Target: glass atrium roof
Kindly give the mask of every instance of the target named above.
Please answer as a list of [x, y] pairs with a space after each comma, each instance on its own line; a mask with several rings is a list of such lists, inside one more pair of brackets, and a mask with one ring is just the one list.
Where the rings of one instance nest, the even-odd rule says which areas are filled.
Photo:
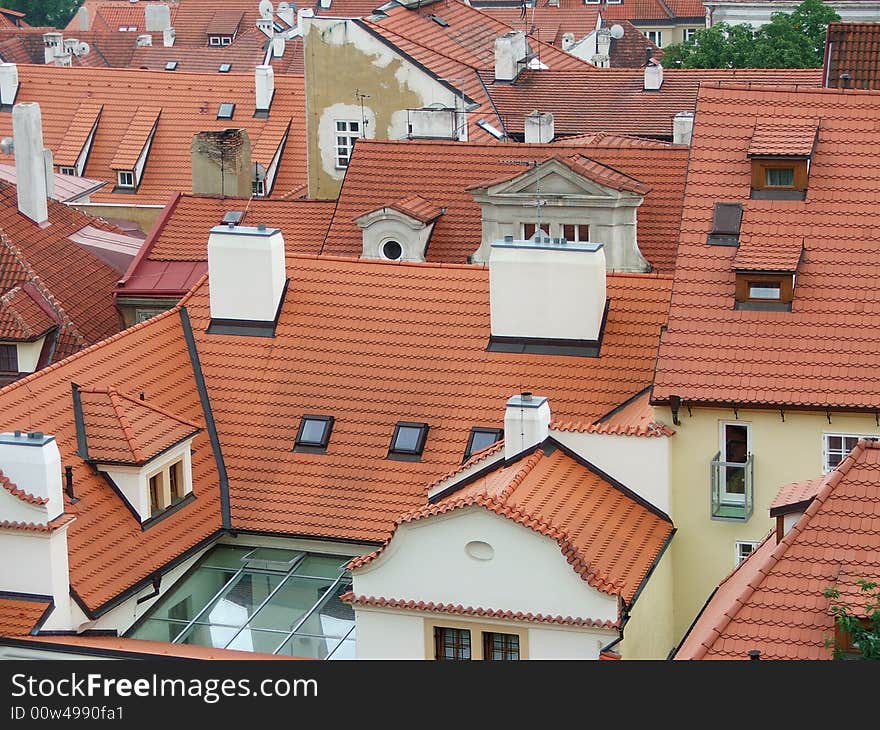
[[354, 659], [355, 634], [353, 609], [338, 598], [351, 589], [351, 576], [343, 569], [350, 557], [272, 548], [249, 548], [223, 545], [213, 548], [128, 632], [127, 637], [318, 659]]

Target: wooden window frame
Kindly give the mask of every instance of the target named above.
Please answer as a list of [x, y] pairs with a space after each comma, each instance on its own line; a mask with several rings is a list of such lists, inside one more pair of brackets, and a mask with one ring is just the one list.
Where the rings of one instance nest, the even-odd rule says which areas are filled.
[[[483, 659], [487, 661], [517, 661], [521, 659], [520, 650], [520, 638], [519, 634], [513, 633], [509, 633], [498, 631], [482, 631], [483, 653]], [[496, 659], [491, 655], [493, 654], [491, 642], [493, 636], [498, 636], [511, 637], [516, 639], [516, 657], [505, 656], [500, 659]], [[505, 654], [510, 651], [505, 647], [503, 650]]]
[[[434, 640], [434, 660], [439, 661], [467, 661], [473, 659], [473, 650], [474, 646], [473, 637], [473, 632], [468, 628], [464, 627], [435, 625], [433, 628]], [[468, 657], [461, 657], [449, 658], [445, 656], [444, 648], [443, 631], [452, 631], [462, 633], [466, 633], [468, 637]], [[458, 641], [454, 648], [458, 649]]]
[[[803, 158], [752, 158], [752, 177], [751, 186], [753, 191], [806, 191], [808, 186], [808, 173], [807, 160]], [[772, 186], [766, 184], [766, 171], [770, 169], [783, 169], [792, 167], [794, 171], [794, 178], [792, 186]]]
[[[0, 372], [9, 373], [19, 373], [18, 352], [17, 345], [10, 343], [1, 343], [0, 347], [4, 353], [6, 353], [2, 359], [0, 359]], [[14, 369], [4, 367], [7, 364], [14, 364]]]
[[[794, 278], [791, 273], [744, 272], [736, 272], [735, 289], [735, 301], [738, 308], [748, 308], [757, 304], [757, 308], [782, 309], [789, 309], [793, 300]], [[780, 295], [778, 299], [755, 298], [750, 296], [749, 291], [752, 284], [778, 284], [780, 289]]]
[[475, 621], [463, 621], [434, 615], [429, 617], [425, 617], [424, 624], [425, 657], [436, 660], [438, 652], [438, 646], [437, 629], [449, 629], [466, 630], [470, 632], [470, 660], [481, 661], [485, 659], [486, 634], [490, 633], [514, 635], [518, 638], [519, 652], [519, 660], [525, 660], [529, 659], [529, 626], [506, 623], [486, 623]]

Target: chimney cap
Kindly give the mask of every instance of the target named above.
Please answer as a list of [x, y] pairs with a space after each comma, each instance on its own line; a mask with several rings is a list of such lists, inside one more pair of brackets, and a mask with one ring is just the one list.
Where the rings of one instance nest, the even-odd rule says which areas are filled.
[[761, 651], [756, 649], [748, 650], [748, 655], [750, 660], [760, 660]]
[[31, 432], [24, 432], [17, 430], [12, 433], [6, 432], [0, 434], [0, 444], [14, 444], [24, 446], [42, 446], [56, 439], [55, 437], [39, 431]]
[[505, 405], [509, 408], [538, 408], [547, 403], [548, 398], [543, 396], [536, 396], [527, 391], [510, 397]]

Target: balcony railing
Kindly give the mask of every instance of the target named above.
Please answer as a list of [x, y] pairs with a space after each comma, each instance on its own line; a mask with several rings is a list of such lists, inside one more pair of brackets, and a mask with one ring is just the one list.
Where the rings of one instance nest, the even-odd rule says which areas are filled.
[[745, 462], [728, 462], [720, 460], [720, 452], [717, 452], [711, 463], [711, 515], [712, 519], [746, 521], [751, 517], [753, 509], [753, 455], [750, 454]]

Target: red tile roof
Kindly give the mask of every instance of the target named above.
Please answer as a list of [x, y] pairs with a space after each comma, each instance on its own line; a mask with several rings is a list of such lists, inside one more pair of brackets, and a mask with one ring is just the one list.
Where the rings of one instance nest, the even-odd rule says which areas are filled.
[[62, 142], [53, 156], [53, 163], [58, 166], [73, 167], [81, 154], [88, 138], [99, 119], [103, 105], [88, 102], [84, 102], [79, 105], [70, 122], [67, 133]]
[[671, 25], [676, 20], [687, 18], [704, 21], [705, 10], [700, 0], [623, 0], [619, 3], [602, 2], [599, 8], [605, 22], [627, 20], [637, 23], [641, 21], [665, 21]]
[[43, 597], [36, 597], [12, 595], [0, 593], [0, 637], [13, 638], [28, 636], [37, 626], [51, 605], [51, 601]]
[[[493, 72], [480, 72], [488, 93], [509, 135], [524, 135], [524, 117], [534, 109], [553, 113], [556, 136], [562, 136], [595, 132], [605, 132], [671, 139], [673, 119], [677, 113], [694, 110], [700, 84], [719, 81], [758, 84], [796, 84], [816, 87], [821, 85], [821, 71], [817, 69], [772, 70], [758, 69], [663, 69], [663, 85], [659, 91], [644, 91], [644, 72], [640, 69], [618, 69], [610, 68], [585, 71], [526, 71], [513, 84], [495, 84]], [[589, 99], [589, 104], [573, 104], [571, 99]]]
[[358, 606], [368, 606], [409, 609], [458, 615], [473, 616], [530, 622], [549, 623], [576, 626], [613, 629], [619, 627], [619, 622], [579, 617], [538, 614], [460, 605], [369, 596], [356, 595], [351, 591], [340, 596], [340, 600]]
[[[466, 507], [480, 506], [538, 532], [556, 541], [567, 560], [578, 575], [597, 590], [614, 595], [618, 594], [631, 603], [652, 566], [659, 558], [673, 533], [672, 523], [633, 500], [621, 490], [559, 448], [550, 440], [532, 454], [509, 464], [499, 462], [493, 471], [437, 502], [419, 508], [402, 516], [396, 524], [410, 523]], [[348, 566], [354, 571], [373, 560], [382, 552], [382, 548], [370, 554], [353, 559]]]
[[62, 514], [61, 516], [47, 523], [24, 522], [4, 520], [0, 521], [0, 528], [5, 529], [32, 532], [51, 533], [72, 522], [77, 518], [71, 515]]
[[117, 147], [115, 156], [110, 163], [111, 170], [134, 170], [140, 156], [146, 147], [158, 122], [162, 109], [154, 106], [141, 106], [134, 109], [127, 127]]
[[[88, 10], [89, 26], [88, 30], [118, 32], [118, 28], [122, 26], [128, 27], [133, 26], [137, 28], [139, 33], [146, 33], [145, 11], [146, 3], [133, 3], [128, 0], [86, 0], [81, 4]], [[66, 36], [81, 32], [79, 15], [75, 13], [64, 30]], [[178, 3], [173, 1], [165, 3], [169, 6], [171, 23], [173, 26], [178, 8]]]
[[239, 30], [243, 20], [244, 15], [243, 11], [229, 10], [218, 10], [214, 12], [206, 26], [205, 31], [205, 35], [225, 35], [232, 36]]
[[649, 39], [628, 20], [619, 20], [613, 23], [607, 21], [602, 24], [606, 27], [616, 24], [621, 26], [625, 30], [623, 35], [619, 40], [612, 37], [609, 52], [609, 62], [611, 68], [635, 68], [642, 69], [645, 65], [647, 48], [651, 48], [651, 57], [662, 60], [664, 51]]
[[[570, 7], [554, 7], [536, 4], [526, 9], [524, 15], [521, 7], [485, 5], [479, 8], [482, 12], [518, 30], [522, 30], [543, 41], [560, 47], [562, 35], [566, 33], [574, 33], [576, 40], [580, 40], [597, 27], [600, 6], [580, 4]], [[442, 9], [437, 11], [442, 16]], [[482, 4], [475, 2], [478, 7]]]
[[665, 424], [655, 419], [653, 409], [649, 404], [650, 392], [646, 390], [635, 396], [622, 406], [613, 410], [598, 420], [592, 423], [566, 421], [566, 422], [555, 421], [551, 423], [550, 430], [612, 435], [651, 437], [674, 435], [675, 431]]
[[[56, 321], [41, 307], [31, 294], [20, 286], [16, 286], [0, 296], [0, 340], [34, 341], [56, 325]], [[35, 291], [34, 295], [42, 299]]]
[[387, 206], [405, 214], [416, 220], [426, 224], [437, 219], [442, 213], [441, 209], [430, 201], [418, 195], [412, 195], [391, 203]]
[[82, 410], [83, 428], [89, 460], [99, 463], [124, 464], [139, 466], [184, 440], [193, 436], [200, 430], [199, 426], [155, 406], [148, 401], [135, 398], [108, 387], [93, 386], [78, 389]]
[[[880, 94], [872, 92], [844, 92], [829, 90], [703, 87], [700, 92], [676, 266], [676, 279], [667, 330], [662, 338], [653, 393], [655, 403], [676, 395], [686, 401], [876, 409], [880, 404], [880, 382], [875, 373], [879, 363], [873, 341], [873, 304], [880, 272], [872, 252], [880, 189], [879, 142], [866, 131], [880, 112]], [[733, 306], [736, 248], [706, 245], [715, 202], [742, 202], [742, 237], [751, 236], [750, 244], [803, 239], [805, 250], [798, 272], [792, 311], [737, 311]], [[796, 124], [821, 116], [822, 124], [809, 175], [806, 200], [750, 200], [751, 164], [747, 156], [755, 120], [772, 116], [781, 123]]]
[[838, 587], [842, 600], [851, 600], [856, 611], [864, 608], [864, 596], [855, 585], [859, 578], [878, 581], [880, 573], [880, 443], [862, 440], [845, 460], [824, 479], [816, 496], [804, 514], [777, 545], [772, 534], [720, 587], [707, 604], [676, 653], [676, 659], [747, 659], [747, 651], [758, 650], [764, 659], [830, 659], [832, 651], [825, 640], [834, 636], [834, 623], [824, 591], [826, 587]]
[[[824, 64], [825, 72], [825, 85], [832, 88], [873, 89], [880, 89], [880, 23], [832, 22], [827, 27]], [[840, 78], [843, 73], [849, 74], [850, 78], [846, 83]]]
[[[275, 76], [275, 94], [269, 119], [254, 119], [254, 73], [211, 74], [208, 84], [204, 75], [177, 72], [22, 65], [18, 69], [20, 81], [18, 100], [40, 102], [45, 146], [55, 152], [63, 147], [71, 119], [84, 100], [103, 106], [93, 146], [84, 171], [86, 177], [108, 181], [111, 185], [91, 195], [91, 202], [134, 204], [164, 204], [172, 192], [192, 190], [190, 147], [193, 135], [201, 131], [226, 129], [233, 125], [246, 129], [252, 144], [259, 140], [264, 129], [280, 120], [294, 119], [277, 174], [274, 192], [279, 195], [306, 182], [305, 126], [299, 121], [304, 118], [303, 77], [280, 74]], [[129, 164], [136, 148], [139, 153], [143, 140], [140, 134], [134, 142], [127, 137], [129, 127], [137, 117], [131, 102], [136, 97], [139, 106], [160, 109], [161, 114], [137, 194], [112, 192], [117, 180], [113, 165]], [[216, 119], [217, 108], [221, 102], [236, 102], [234, 120]], [[0, 136], [11, 136], [11, 115], [0, 115]]]
[[740, 243], [732, 263], [733, 271], [796, 272], [804, 251], [804, 239], [799, 237], [791, 237], [782, 235], [766, 238], [753, 235], [745, 235], [740, 237]]
[[36, 505], [43, 505], [48, 503], [48, 498], [42, 497], [38, 497], [25, 491], [12, 482], [0, 469], [0, 486], [18, 499]]
[[756, 123], [754, 131], [748, 151], [748, 156], [780, 156], [809, 157], [813, 151], [819, 127], [819, 120], [815, 119], [806, 123], [792, 124], [780, 123], [776, 121], [759, 120]]
[[[447, 212], [439, 218], [432, 233], [428, 256], [433, 261], [462, 263], [479, 247], [482, 233], [480, 208], [466, 188], [490, 180], [507, 179], [523, 171], [510, 159], [524, 156], [525, 148], [512, 149], [510, 145], [490, 145], [429, 141], [390, 142], [361, 139], [347, 171], [323, 252], [358, 257], [362, 250], [362, 232], [353, 221], [360, 216], [416, 192], [436, 206], [447, 208]], [[638, 241], [641, 252], [658, 272], [670, 272], [674, 269], [675, 247], [683, 195], [688, 149], [684, 147], [645, 147], [605, 140], [590, 146], [529, 145], [527, 158], [536, 159], [580, 155], [619, 172], [651, 187], [638, 211]]]

